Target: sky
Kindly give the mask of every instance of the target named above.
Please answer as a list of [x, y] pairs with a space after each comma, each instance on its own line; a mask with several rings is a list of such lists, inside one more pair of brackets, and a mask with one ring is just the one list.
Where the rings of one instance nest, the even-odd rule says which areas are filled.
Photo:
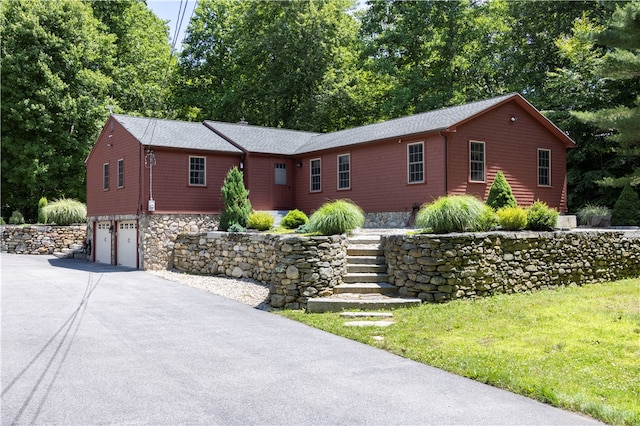
[[170, 29], [169, 36], [172, 43], [182, 4], [182, 9], [184, 9], [186, 4], [186, 10], [180, 31], [177, 37], [176, 47], [176, 51], [180, 51], [183, 38], [194, 8], [196, 4], [196, 0], [147, 0], [147, 6], [161, 19], [169, 22]]

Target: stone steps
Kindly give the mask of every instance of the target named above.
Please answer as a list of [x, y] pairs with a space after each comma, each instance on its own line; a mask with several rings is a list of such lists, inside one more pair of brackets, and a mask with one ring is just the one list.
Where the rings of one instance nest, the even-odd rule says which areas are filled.
[[327, 297], [307, 299], [307, 312], [338, 312], [348, 309], [393, 309], [420, 305], [420, 299], [397, 298], [398, 288], [388, 282], [389, 278], [385, 258], [380, 242], [380, 235], [357, 235], [349, 238], [349, 245], [347, 249], [347, 273], [343, 278], [343, 284], [334, 287], [334, 294]]

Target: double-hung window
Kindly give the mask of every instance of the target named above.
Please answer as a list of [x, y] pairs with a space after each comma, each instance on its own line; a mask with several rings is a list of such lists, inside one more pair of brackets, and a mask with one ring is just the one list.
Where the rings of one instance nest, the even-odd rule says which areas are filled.
[[350, 189], [350, 154], [344, 154], [337, 157], [338, 163], [338, 190]]
[[117, 174], [118, 172], [117, 179], [117, 184], [118, 188], [123, 188], [124, 186], [124, 159], [120, 159], [117, 163]]
[[311, 159], [310, 162], [310, 192], [321, 192], [321, 159]]
[[109, 190], [109, 163], [104, 163], [103, 166], [103, 190]]
[[189, 185], [196, 186], [206, 186], [206, 157], [189, 156]]
[[470, 173], [469, 178], [471, 182], [485, 182], [485, 143], [477, 141], [470, 141], [470, 149], [469, 153], [470, 163], [469, 167]]
[[424, 182], [424, 143], [420, 141], [420, 143], [407, 144], [408, 162], [408, 183], [420, 183]]
[[287, 183], [287, 175], [286, 164], [282, 163], [276, 163], [274, 167], [275, 179], [275, 185], [286, 185]]
[[551, 151], [548, 149], [538, 149], [538, 186], [551, 186]]

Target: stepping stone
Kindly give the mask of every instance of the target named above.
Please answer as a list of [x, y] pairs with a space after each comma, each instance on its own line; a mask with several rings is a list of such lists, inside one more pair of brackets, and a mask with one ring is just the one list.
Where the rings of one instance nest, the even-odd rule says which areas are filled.
[[364, 318], [372, 317], [393, 318], [393, 314], [389, 312], [344, 312], [340, 314], [340, 317], [353, 318]]
[[378, 321], [351, 321], [345, 322], [345, 326], [354, 327], [386, 327], [391, 325], [395, 323], [392, 321], [384, 320], [380, 320]]

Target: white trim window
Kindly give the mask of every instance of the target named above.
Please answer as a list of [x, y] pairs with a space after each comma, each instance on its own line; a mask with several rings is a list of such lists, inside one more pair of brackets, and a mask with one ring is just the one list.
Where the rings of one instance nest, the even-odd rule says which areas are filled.
[[118, 175], [117, 176], [117, 184], [118, 188], [124, 188], [124, 159], [119, 159], [117, 163], [117, 171]]
[[189, 156], [189, 186], [206, 186], [206, 157], [194, 156]]
[[407, 159], [408, 183], [424, 183], [424, 143], [422, 142], [409, 144], [407, 146]]
[[310, 192], [321, 192], [321, 159], [310, 159]]
[[338, 190], [347, 190], [351, 188], [350, 181], [350, 154], [343, 154], [337, 156], [338, 178]]
[[486, 178], [485, 142], [477, 141], [470, 141], [469, 146], [469, 180], [472, 182], [485, 182]]
[[109, 190], [109, 163], [104, 163], [103, 166], [103, 190], [105, 191]]
[[538, 149], [537, 161], [538, 167], [538, 186], [551, 186], [551, 150], [547, 149]]
[[287, 185], [287, 173], [286, 164], [282, 163], [275, 163], [274, 166], [274, 181], [275, 185]]

